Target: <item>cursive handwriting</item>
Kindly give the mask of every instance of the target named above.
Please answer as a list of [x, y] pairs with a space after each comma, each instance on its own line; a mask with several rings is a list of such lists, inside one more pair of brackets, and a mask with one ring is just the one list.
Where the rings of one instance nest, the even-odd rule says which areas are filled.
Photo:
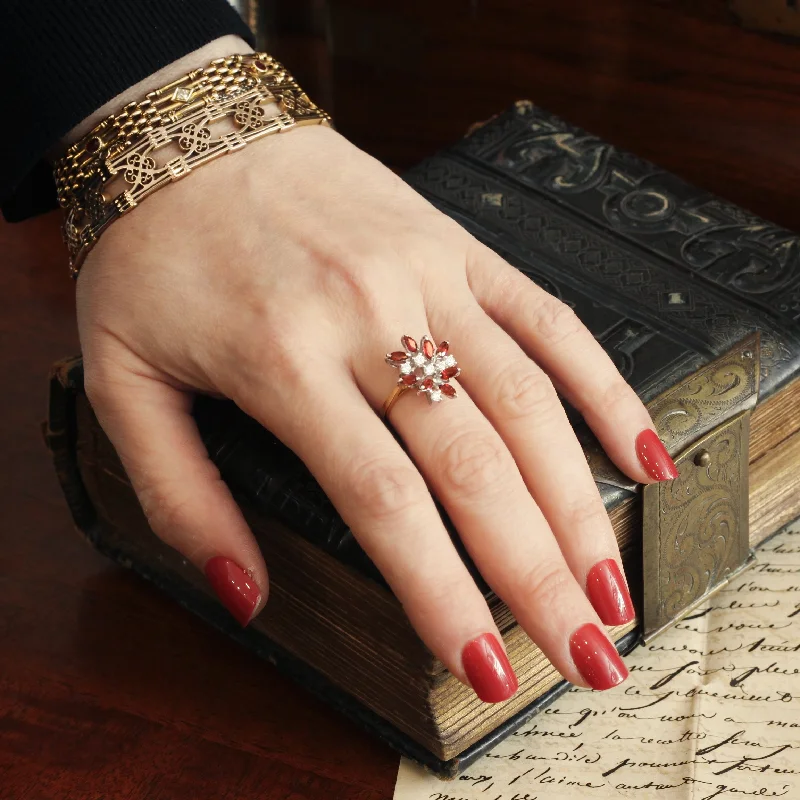
[[795, 525], [770, 541], [759, 553], [759, 564], [727, 586], [712, 599], [653, 642], [626, 658], [632, 677], [616, 690], [590, 693], [576, 687], [473, 764], [455, 784], [445, 785], [404, 761], [400, 768], [395, 800], [558, 800], [654, 798], [669, 800], [742, 800], [785, 797], [800, 800], [800, 539], [800, 525]]

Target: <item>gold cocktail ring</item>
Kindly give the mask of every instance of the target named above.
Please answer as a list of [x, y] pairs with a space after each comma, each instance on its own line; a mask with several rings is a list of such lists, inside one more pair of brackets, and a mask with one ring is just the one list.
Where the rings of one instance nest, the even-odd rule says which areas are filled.
[[448, 382], [460, 374], [460, 370], [454, 357], [450, 352], [449, 342], [443, 341], [437, 347], [427, 335], [423, 336], [419, 346], [413, 337], [405, 335], [400, 339], [404, 349], [388, 353], [385, 360], [389, 365], [398, 369], [400, 374], [396, 385], [384, 403], [380, 417], [385, 418], [398, 399], [408, 390], [414, 389], [420, 394], [425, 394], [431, 404], [439, 402], [444, 398], [455, 398], [457, 394], [455, 388]]

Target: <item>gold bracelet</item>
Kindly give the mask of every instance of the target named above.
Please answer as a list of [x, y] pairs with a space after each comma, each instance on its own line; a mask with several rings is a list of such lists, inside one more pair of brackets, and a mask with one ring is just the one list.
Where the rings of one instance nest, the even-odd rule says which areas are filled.
[[54, 173], [59, 204], [66, 209], [105, 156], [112, 157], [138, 137], [164, 122], [172, 121], [175, 117], [197, 109], [209, 95], [228, 93], [236, 88], [249, 89], [259, 83], [269, 89], [282, 104], [282, 111], [289, 113], [299, 120], [325, 118], [329, 123], [330, 117], [312, 103], [283, 66], [265, 52], [235, 55], [214, 60], [207, 68], [196, 70], [158, 89], [152, 91], [141, 101], [129, 103], [119, 113], [110, 116], [70, 147], [61, 159], [55, 163]]
[[[204, 70], [198, 70], [147, 95], [144, 101], [127, 105], [120, 113], [107, 118], [68, 150], [54, 167], [60, 205], [65, 208], [64, 237], [69, 250], [71, 275], [76, 278], [83, 260], [104, 229], [155, 190], [188, 174], [193, 168], [246, 145], [249, 141], [303, 124], [330, 124], [330, 117], [310, 101], [291, 76], [279, 63], [264, 53], [218, 59]], [[268, 119], [266, 107], [277, 102], [281, 114]], [[178, 152], [171, 158], [164, 158], [164, 149]], [[120, 186], [111, 198], [108, 190]]]

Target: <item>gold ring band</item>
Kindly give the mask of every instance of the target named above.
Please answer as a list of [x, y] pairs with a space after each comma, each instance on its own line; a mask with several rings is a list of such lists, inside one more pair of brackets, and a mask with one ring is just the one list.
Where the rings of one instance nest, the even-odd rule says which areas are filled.
[[389, 413], [395, 404], [399, 399], [408, 389], [413, 388], [408, 386], [396, 385], [391, 392], [384, 403], [380, 415], [382, 419], [386, 419]]

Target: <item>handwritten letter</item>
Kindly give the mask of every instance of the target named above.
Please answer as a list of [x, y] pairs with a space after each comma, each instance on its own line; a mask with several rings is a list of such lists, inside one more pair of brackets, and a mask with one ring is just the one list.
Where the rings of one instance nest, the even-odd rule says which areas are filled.
[[605, 693], [575, 688], [469, 768], [455, 781], [443, 782], [405, 760], [401, 761], [394, 800], [570, 800], [574, 798], [664, 798], [668, 800], [711, 800], [715, 798], [800, 798], [800, 524], [795, 523], [758, 550], [758, 563], [704, 606], [645, 648], [639, 648], [626, 660], [632, 675], [625, 684]]

